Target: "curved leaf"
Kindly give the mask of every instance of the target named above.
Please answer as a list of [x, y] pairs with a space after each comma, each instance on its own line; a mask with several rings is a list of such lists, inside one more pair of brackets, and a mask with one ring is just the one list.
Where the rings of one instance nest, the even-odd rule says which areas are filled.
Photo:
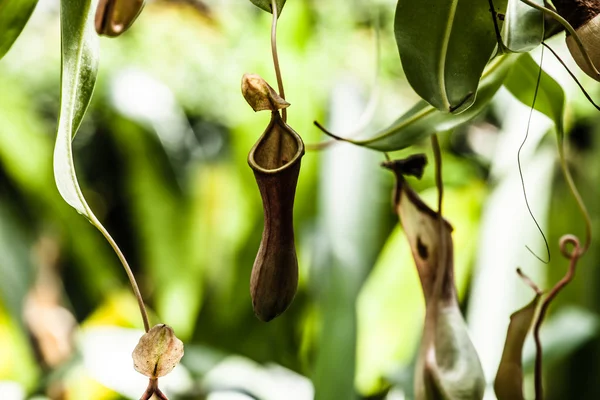
[[[535, 48], [540, 45], [544, 37], [544, 18], [542, 12], [527, 5], [520, 0], [509, 0], [503, 27], [503, 40], [505, 48], [512, 52], [527, 52]], [[544, 5], [543, 0], [531, 0], [542, 6]]]
[[428, 137], [434, 133], [450, 130], [463, 123], [467, 122], [477, 116], [491, 100], [504, 81], [510, 70], [516, 57], [512, 55], [504, 55], [493, 60], [488, 66], [482, 77], [475, 103], [467, 110], [460, 114], [452, 114], [438, 110], [423, 100], [419, 102], [387, 128], [380, 132], [373, 138], [361, 140], [347, 140], [354, 144], [382, 151], [390, 151], [399, 150], [410, 146]]
[[0, 59], [6, 54], [21, 33], [37, 4], [38, 0], [0, 0]]
[[[541, 67], [533, 59], [530, 54], [522, 54], [517, 60], [513, 68], [504, 83], [506, 88], [520, 101], [528, 107], [532, 105], [537, 83], [538, 76]], [[534, 108], [549, 117], [555, 124], [560, 137], [564, 136], [564, 119], [565, 97], [564, 91], [560, 85], [550, 76], [542, 70], [539, 85], [538, 91]]]
[[60, 13], [61, 21], [62, 55], [61, 102], [53, 164], [56, 183], [59, 191], [64, 200], [92, 222], [99, 223], [84, 198], [76, 177], [71, 143], [82, 121], [92, 96], [96, 80], [98, 65], [99, 41], [94, 29], [94, 12], [91, 7], [91, 0], [62, 0]]
[[[415, 91], [425, 100], [439, 110], [460, 113], [473, 105], [481, 76], [497, 45], [497, 39], [488, 1], [482, 0], [474, 1], [462, 0], [398, 0], [395, 21], [395, 35], [404, 71], [409, 82]], [[505, 13], [507, 0], [496, 0], [494, 4], [498, 13]]]
[[458, 304], [454, 279], [453, 246], [450, 224], [425, 204], [404, 179], [404, 175], [421, 176], [425, 161], [424, 155], [416, 155], [404, 160], [387, 162], [382, 165], [396, 174], [396, 186], [394, 195], [396, 210], [407, 237], [420, 279], [426, 306], [426, 312], [421, 344], [415, 370], [415, 399], [420, 400], [432, 399], [473, 400], [482, 399], [486, 385], [485, 379], [478, 355], [470, 339], [466, 324]]
[[[250, 0], [253, 4], [262, 9], [270, 13], [272, 13], [271, 6], [271, 0]], [[278, 11], [278, 14], [281, 15], [281, 12], [286, 2], [286, 0], [276, 0], [277, 7]]]
[[541, 298], [541, 294], [536, 294], [535, 298], [526, 306], [518, 310], [511, 315], [504, 348], [497, 374], [494, 383], [494, 390], [498, 400], [523, 400], [523, 379], [522, 356], [524, 343], [533, 321], [537, 307]]

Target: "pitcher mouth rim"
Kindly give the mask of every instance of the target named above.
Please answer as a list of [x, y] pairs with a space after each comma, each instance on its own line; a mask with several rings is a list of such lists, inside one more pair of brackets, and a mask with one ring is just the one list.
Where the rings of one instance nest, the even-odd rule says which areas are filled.
[[[305, 146], [303, 141], [299, 134], [292, 129], [289, 125], [282, 120], [278, 112], [274, 111], [270, 122], [264, 132], [250, 150], [248, 157], [248, 165], [254, 170], [266, 174], [275, 174], [283, 171], [291, 167], [298, 162], [305, 153]], [[298, 145], [298, 149], [292, 158], [287, 163], [276, 169], [266, 169], [260, 166], [256, 161], [254, 157], [256, 151], [260, 143], [272, 126], [277, 123], [282, 124], [285, 128], [293, 137], [296, 141]]]

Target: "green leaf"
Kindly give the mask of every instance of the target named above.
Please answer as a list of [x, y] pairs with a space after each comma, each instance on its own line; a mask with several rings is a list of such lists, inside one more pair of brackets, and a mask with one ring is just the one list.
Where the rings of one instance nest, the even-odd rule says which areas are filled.
[[85, 200], [77, 180], [73, 158], [71, 143], [82, 121], [92, 96], [96, 80], [98, 65], [99, 41], [94, 29], [94, 13], [91, 6], [91, 0], [62, 0], [60, 15], [61, 19], [62, 55], [61, 101], [57, 135], [54, 153], [54, 171], [56, 183], [59, 191], [64, 200], [80, 213], [88, 218], [94, 225], [100, 224]]
[[361, 140], [347, 140], [354, 144], [382, 151], [390, 151], [399, 150], [415, 144], [435, 133], [451, 130], [459, 125], [469, 121], [475, 117], [486, 107], [502, 84], [511, 68], [516, 57], [512, 55], [504, 55], [491, 62], [485, 71], [482, 78], [475, 103], [467, 110], [459, 115], [440, 111], [424, 101], [419, 102], [387, 128], [381, 131], [372, 138]]
[[[535, 48], [540, 45], [544, 37], [544, 18], [542, 12], [527, 5], [520, 0], [509, 0], [503, 27], [503, 40], [505, 48], [512, 52], [527, 52]], [[543, 0], [532, 0], [543, 7]]]
[[30, 17], [38, 1], [39, 0], [0, 0], [0, 59], [7, 53], [22, 31]]
[[524, 399], [523, 390], [523, 370], [522, 366], [523, 350], [524, 343], [535, 316], [537, 307], [541, 298], [541, 294], [536, 294], [533, 300], [527, 305], [511, 315], [504, 348], [502, 356], [495, 380], [494, 385], [494, 390], [497, 396], [498, 400], [520, 400]]
[[[564, 90], [555, 80], [542, 70], [534, 109], [546, 115], [554, 122], [560, 138], [564, 137], [564, 119], [565, 97]], [[540, 67], [529, 54], [523, 54], [518, 59], [504, 83], [506, 88], [520, 101], [527, 106], [531, 107], [535, 93]]]
[[[481, 76], [497, 45], [497, 39], [488, 1], [482, 0], [474, 1], [462, 0], [398, 0], [395, 21], [395, 35], [404, 71], [409, 82], [415, 91], [425, 100], [439, 110], [460, 113], [473, 105]], [[498, 13], [505, 13], [507, 0], [496, 0], [494, 4]]]
[[[272, 14], [271, 3], [272, 5], [271, 0], [250, 0], [253, 4], [262, 9]], [[286, 2], [286, 0], [276, 0], [278, 15], [281, 15], [281, 12]]]

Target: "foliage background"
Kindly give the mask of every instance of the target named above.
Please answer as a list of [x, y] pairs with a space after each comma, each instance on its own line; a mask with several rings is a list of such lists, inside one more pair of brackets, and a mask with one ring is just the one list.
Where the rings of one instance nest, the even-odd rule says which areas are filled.
[[[292, 307], [281, 317], [266, 325], [253, 316], [248, 288], [250, 272], [262, 231], [262, 209], [256, 184], [246, 160], [247, 152], [268, 123], [268, 115], [252, 113], [239, 92], [240, 77], [246, 72], [259, 73], [274, 85], [269, 41], [270, 17], [247, 1], [211, 1], [192, 6], [171, 0], [150, 3], [132, 29], [117, 40], [103, 39], [100, 72], [93, 102], [74, 144], [76, 162], [89, 204], [121, 246], [135, 271], [155, 322], [169, 323], [186, 343], [186, 357], [166, 386], [173, 399], [246, 399], [410, 399], [413, 357], [420, 336], [423, 302], [409, 250], [391, 207], [392, 175], [377, 166], [384, 159], [379, 153], [339, 143], [304, 157], [296, 201], [295, 218], [300, 267], [300, 288]], [[142, 329], [135, 302], [118, 261], [98, 232], [59, 198], [52, 176], [51, 160], [59, 101], [60, 45], [57, 1], [42, 1], [13, 48], [0, 63], [0, 398], [112, 399], [133, 398], [143, 392], [144, 379], [133, 371], [129, 355]], [[543, 256], [544, 246], [525, 207], [515, 156], [526, 130], [529, 111], [502, 89], [486, 112], [471, 123], [443, 136], [447, 218], [453, 223], [458, 287], [466, 316], [488, 380], [492, 380], [499, 360], [510, 313], [525, 304], [531, 295], [513, 271], [519, 265], [546, 288], [567, 268], [557, 253], [558, 238], [568, 231], [582, 236], [582, 222], [560, 176], [550, 122], [535, 114], [522, 156], [529, 203], [548, 236], [553, 257], [545, 266], [525, 250], [527, 244]], [[280, 19], [278, 41], [291, 125], [309, 144], [325, 140], [312, 124], [316, 118], [341, 135], [355, 130], [373, 92], [377, 103], [364, 137], [391, 122], [418, 99], [404, 80], [393, 36], [393, 0], [289, 1]], [[579, 267], [577, 278], [554, 303], [544, 331], [547, 398], [599, 399], [598, 373], [600, 369], [598, 241]], [[593, 217], [600, 214], [597, 199], [600, 176], [598, 132], [600, 114], [585, 101], [548, 53], [543, 65], [567, 90], [570, 162]], [[422, 181], [413, 183], [429, 201], [435, 197], [431, 167]], [[427, 142], [392, 156], [429, 151]], [[598, 84], [581, 76], [594, 98], [599, 98]], [[526, 372], [532, 373], [533, 349], [529, 346], [525, 359]], [[560, 37], [550, 43], [570, 62]]]

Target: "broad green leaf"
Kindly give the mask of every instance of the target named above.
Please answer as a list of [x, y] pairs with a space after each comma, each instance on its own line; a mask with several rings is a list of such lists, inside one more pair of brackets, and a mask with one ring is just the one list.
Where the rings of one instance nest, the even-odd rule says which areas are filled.
[[[271, 7], [272, 3], [271, 0], [250, 0], [253, 4], [262, 9], [270, 13], [272, 13], [272, 11]], [[278, 11], [278, 14], [281, 15], [281, 12], [286, 2], [286, 0], [276, 0], [277, 7]]]
[[94, 29], [94, 11], [91, 6], [91, 0], [62, 0], [60, 13], [61, 19], [62, 56], [61, 101], [58, 128], [54, 153], [54, 169], [56, 184], [63, 199], [80, 213], [85, 216], [95, 225], [99, 223], [84, 198], [76, 176], [71, 143], [82, 121], [91, 99], [96, 80], [98, 65], [99, 41]]
[[[474, 1], [462, 0], [398, 0], [395, 21], [395, 34], [402, 65], [408, 81], [416, 92], [426, 101], [441, 111], [460, 113], [472, 106], [476, 98], [479, 81], [486, 65], [494, 52], [497, 42], [492, 16], [488, 2], [483, 0]], [[507, 0], [496, 0], [494, 4], [498, 13], [505, 13]]]
[[[509, 0], [503, 27], [503, 40], [505, 48], [512, 52], [527, 52], [535, 48], [540, 45], [544, 37], [544, 18], [542, 12], [527, 5], [520, 0]], [[532, 0], [543, 7], [543, 0]]]
[[523, 350], [524, 343], [533, 321], [541, 296], [540, 294], [536, 294], [535, 298], [527, 305], [511, 315], [504, 348], [500, 363], [494, 383], [494, 390], [499, 400], [523, 400], [523, 370], [522, 366]]
[[[530, 54], [524, 54], [519, 57], [510, 73], [504, 83], [507, 89], [520, 101], [527, 106], [531, 107], [536, 89], [537, 82], [541, 67], [533, 59]], [[560, 138], [564, 136], [564, 119], [565, 97], [564, 91], [560, 85], [550, 76], [546, 72], [542, 70], [537, 95], [535, 102], [534, 108], [549, 117], [555, 124]]]
[[38, 1], [39, 0], [0, 0], [0, 59], [7, 53], [22, 31], [30, 17]]
[[502, 84], [512, 66], [515, 59], [515, 55], [504, 55], [491, 62], [483, 75], [475, 102], [468, 110], [458, 115], [440, 111], [423, 100], [419, 102], [387, 128], [381, 131], [372, 138], [361, 140], [348, 140], [354, 144], [382, 151], [390, 151], [399, 150], [415, 144], [435, 133], [447, 131], [473, 119], [486, 107]]

